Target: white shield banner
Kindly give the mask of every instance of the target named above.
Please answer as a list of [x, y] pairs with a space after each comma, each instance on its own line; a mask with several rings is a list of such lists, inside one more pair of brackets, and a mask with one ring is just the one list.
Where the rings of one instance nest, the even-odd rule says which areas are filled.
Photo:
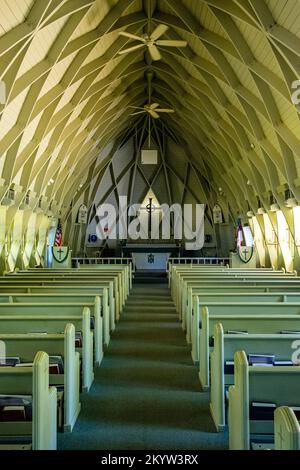
[[59, 263], [63, 263], [67, 258], [69, 254], [69, 247], [65, 246], [60, 246], [62, 247], [53, 247], [52, 250], [53, 256], [55, 260]]
[[242, 261], [245, 263], [249, 263], [249, 262], [252, 258], [253, 254], [253, 250], [254, 251], [252, 246], [239, 246], [238, 249], [238, 253], [241, 260]]

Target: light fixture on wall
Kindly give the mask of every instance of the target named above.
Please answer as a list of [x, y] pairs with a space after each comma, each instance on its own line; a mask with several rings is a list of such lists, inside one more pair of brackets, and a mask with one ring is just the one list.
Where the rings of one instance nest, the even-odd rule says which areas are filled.
[[297, 200], [295, 198], [291, 197], [287, 199], [286, 198], [285, 205], [288, 208], [293, 208], [297, 206], [298, 206]]
[[259, 207], [257, 210], [257, 214], [262, 215], [264, 215], [266, 212], [264, 208], [263, 207]]
[[276, 203], [274, 203], [270, 205], [270, 211], [272, 212], [276, 212], [280, 210], [280, 206]]

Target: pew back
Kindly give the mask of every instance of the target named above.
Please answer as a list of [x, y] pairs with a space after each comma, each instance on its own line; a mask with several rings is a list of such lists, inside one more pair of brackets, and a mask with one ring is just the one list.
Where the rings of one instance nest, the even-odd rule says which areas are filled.
[[3, 395], [28, 395], [32, 396], [32, 422], [0, 422], [0, 436], [17, 436], [32, 435], [32, 446], [33, 450], [55, 450], [57, 438], [57, 425], [56, 421], [57, 411], [57, 393], [55, 387], [49, 387], [49, 359], [47, 353], [39, 351], [35, 357], [33, 367], [16, 368], [14, 367], [0, 367], [0, 389]]
[[80, 390], [80, 364], [79, 353], [75, 351], [75, 330], [74, 325], [69, 323], [66, 326], [63, 334], [0, 334], [0, 341], [5, 341], [6, 352], [6, 356], [20, 357], [21, 361], [27, 363], [31, 362], [35, 356], [39, 351], [44, 351], [50, 356], [61, 356], [63, 360], [64, 371], [63, 374], [50, 374], [49, 379], [50, 385], [64, 385], [64, 430], [68, 432], [72, 430], [80, 410], [79, 394]]
[[76, 331], [82, 331], [82, 348], [81, 348], [83, 389], [84, 391], [88, 391], [94, 379], [93, 366], [93, 334], [90, 328], [90, 309], [85, 306], [80, 315], [61, 315], [51, 316], [23, 314], [21, 312], [16, 314], [0, 315], [0, 330], [1, 334], [12, 333], [16, 334], [31, 333], [41, 333], [41, 329], [44, 334], [49, 333], [60, 333], [64, 330], [67, 323], [72, 323], [74, 326]]
[[229, 391], [229, 410], [228, 414], [229, 430], [229, 448], [232, 450], [248, 450], [250, 447], [250, 440], [251, 434], [256, 435], [269, 435], [274, 433], [274, 420], [264, 420], [250, 419], [250, 406], [252, 402], [261, 403], [274, 403], [277, 407], [282, 406], [295, 406], [300, 400], [300, 367], [275, 367], [253, 366], [249, 367], [246, 355], [244, 351], [237, 351], [234, 357], [234, 385], [230, 386]]
[[225, 387], [233, 383], [233, 374], [225, 373], [225, 362], [233, 360], [235, 352], [242, 350], [247, 354], [259, 354], [264, 355], [266, 354], [275, 355], [277, 361], [291, 361], [292, 356], [296, 346], [300, 347], [300, 334], [280, 334], [272, 333], [271, 328], [269, 334], [249, 334], [245, 335], [237, 334], [225, 334], [221, 323], [217, 323], [214, 329], [214, 346], [211, 355], [211, 361], [210, 368], [213, 373], [211, 373], [211, 400], [210, 407], [213, 419], [218, 431], [225, 427]]
[[[94, 318], [94, 351], [96, 364], [100, 364], [103, 357], [103, 320], [101, 316], [101, 307], [100, 298], [97, 296], [94, 303], [54, 303], [48, 303], [44, 302], [40, 303], [35, 302], [21, 303], [0, 303], [0, 320], [4, 314], [4, 316], [11, 315], [15, 316], [18, 315], [26, 315], [42, 317], [45, 319], [47, 317], [57, 317], [62, 316], [63, 318], [82, 315], [84, 307], [87, 307]], [[40, 327], [42, 327], [43, 323], [42, 321]]]
[[210, 315], [207, 309], [203, 308], [200, 335], [200, 341], [199, 354], [200, 358], [199, 365], [199, 377], [201, 384], [204, 389], [208, 388], [210, 383], [209, 370], [210, 346], [210, 341], [212, 337], [215, 325], [221, 323], [226, 334], [229, 331], [245, 331], [250, 334], [257, 333], [265, 334], [274, 333], [279, 333], [289, 330], [297, 332], [299, 331], [300, 314], [285, 314], [281, 315], [279, 311], [278, 315], [272, 314], [267, 315], [263, 313], [263, 308], [261, 314], [235, 314], [216, 314]]

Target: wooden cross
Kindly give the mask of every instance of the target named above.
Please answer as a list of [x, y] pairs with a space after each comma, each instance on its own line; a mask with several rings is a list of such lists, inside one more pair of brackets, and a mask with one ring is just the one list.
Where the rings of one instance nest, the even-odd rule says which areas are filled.
[[152, 202], [152, 198], [149, 198], [149, 203], [146, 207], [146, 209], [149, 215], [148, 224], [148, 235], [149, 239], [151, 239], [152, 223], [152, 213], [155, 209], [154, 203], [153, 205]]

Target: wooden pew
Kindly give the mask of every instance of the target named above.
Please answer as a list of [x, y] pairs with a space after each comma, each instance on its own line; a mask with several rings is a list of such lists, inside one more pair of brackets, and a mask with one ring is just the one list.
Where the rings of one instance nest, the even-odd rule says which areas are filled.
[[228, 279], [241, 279], [245, 278], [254, 279], [293, 279], [296, 277], [296, 273], [287, 273], [271, 271], [272, 272], [261, 272], [256, 270], [254, 271], [247, 270], [241, 271], [237, 271], [230, 269], [223, 271], [215, 271], [211, 272], [207, 271], [192, 269], [194, 270], [185, 270], [181, 271], [179, 270], [175, 273], [171, 287], [171, 291], [175, 301], [177, 302], [176, 296], [181, 295], [181, 290], [185, 282], [191, 281], [195, 281], [199, 280], [199, 284], [204, 280], [209, 280], [212, 282], [221, 278]]
[[[225, 373], [225, 361], [233, 361], [235, 351], [244, 350], [246, 354], [266, 354], [275, 355], [277, 361], [290, 361], [294, 350], [295, 341], [300, 342], [300, 334], [278, 334], [277, 325], [274, 333], [272, 330], [272, 324], [270, 324], [268, 334], [261, 334], [259, 328], [259, 321], [257, 327], [257, 333], [253, 333], [245, 335], [239, 334], [225, 334], [222, 323], [217, 323], [214, 328], [214, 346], [210, 357], [211, 361], [210, 367], [211, 371], [211, 398], [210, 409], [217, 431], [224, 429], [226, 423], [225, 416], [225, 387], [234, 383], [233, 380], [233, 374], [229, 373]], [[247, 321], [240, 323], [243, 329], [248, 328]], [[283, 317], [282, 322], [282, 329], [285, 329], [285, 320]], [[299, 319], [294, 324], [295, 329], [298, 327]]]
[[[82, 306], [92, 306], [92, 316], [95, 309], [98, 318], [98, 311], [102, 320], [103, 329], [102, 329], [103, 345], [108, 346], [110, 338], [110, 321], [107, 288], [103, 289], [103, 294], [101, 298], [99, 295], [85, 294], [80, 294], [76, 293], [72, 294], [68, 293], [57, 293], [57, 289], [53, 289], [53, 293], [46, 289], [42, 294], [44, 287], [35, 289], [41, 293], [16, 293], [6, 294], [0, 293], [0, 303], [47, 303], [68, 304], [73, 303], [78, 304], [82, 304]], [[99, 334], [95, 333], [95, 354], [96, 362], [100, 364], [102, 359], [101, 352], [101, 324], [99, 324], [100, 330]], [[99, 348], [97, 345], [97, 341], [99, 341]]]
[[21, 436], [32, 436], [32, 450], [56, 450], [57, 442], [57, 392], [55, 387], [49, 387], [49, 359], [47, 353], [39, 351], [35, 356], [33, 366], [21, 368], [11, 367], [0, 367], [0, 389], [2, 395], [23, 395], [32, 397], [32, 422], [0, 422], [0, 439], [7, 442], [1, 445], [0, 449], [17, 449], [22, 447], [16, 443], [17, 438]]
[[77, 274], [57, 274], [57, 275], [49, 273], [41, 274], [27, 274], [23, 275], [17, 274], [11, 274], [7, 276], [0, 277], [0, 286], [9, 284], [16, 285], [24, 284], [28, 285], [32, 284], [37, 285], [53, 284], [70, 285], [71, 282], [75, 285], [85, 285], [103, 287], [108, 287], [107, 284], [109, 281], [113, 283], [113, 295], [116, 313], [115, 312], [116, 320], [118, 321], [126, 300], [121, 280], [121, 273], [104, 273], [88, 275], [84, 274], [81, 275]]
[[107, 288], [100, 289], [98, 288], [86, 286], [17, 286], [10, 286], [3, 289], [0, 288], [0, 302], [4, 301], [11, 302], [22, 302], [23, 297], [24, 295], [24, 303], [26, 298], [32, 298], [32, 302], [40, 302], [43, 297], [45, 302], [55, 302], [59, 303], [65, 301], [62, 299], [67, 299], [67, 304], [71, 298], [75, 302], [81, 302], [85, 304], [94, 302], [95, 297], [99, 296], [102, 300], [102, 306], [101, 310], [103, 319], [103, 341], [105, 346], [108, 346], [110, 339], [110, 331], [112, 328], [114, 323], [113, 319], [114, 315], [114, 311], [110, 307], [108, 301], [108, 293]]
[[276, 408], [274, 415], [274, 422], [275, 444], [275, 450], [300, 450], [300, 429], [299, 422], [294, 413], [292, 409], [286, 406]]
[[63, 360], [64, 371], [63, 374], [50, 374], [49, 383], [54, 386], [62, 385], [64, 396], [64, 431], [71, 432], [79, 414], [81, 406], [79, 401], [80, 385], [80, 360], [79, 353], [75, 351], [75, 330], [74, 325], [69, 323], [66, 326], [63, 334], [41, 334], [37, 333], [33, 334], [0, 334], [0, 341], [5, 341], [6, 357], [20, 357], [21, 362], [28, 363], [32, 361], [38, 351], [44, 351], [50, 356], [61, 356]]
[[246, 293], [234, 294], [230, 293], [217, 295], [203, 295], [194, 297], [194, 306], [192, 310], [192, 316], [188, 323], [191, 324], [187, 332], [187, 341], [192, 343], [192, 348], [191, 352], [192, 358], [196, 364], [199, 360], [199, 339], [200, 331], [199, 326], [201, 319], [200, 313], [203, 307], [208, 305], [215, 306], [219, 309], [219, 305], [224, 304], [225, 305], [235, 303], [242, 303], [242, 307], [249, 304], [254, 305], [279, 303], [280, 304], [300, 303], [300, 292], [298, 293], [285, 294], [277, 293], [252, 293], [250, 294]]
[[[189, 288], [197, 288], [205, 290], [209, 286], [217, 287], [221, 285], [226, 287], [235, 286], [258, 286], [262, 285], [267, 286], [287, 286], [291, 285], [295, 287], [296, 291], [300, 286], [300, 279], [295, 277], [277, 276], [270, 277], [266, 276], [250, 276], [244, 275], [243, 277], [239, 276], [230, 276], [224, 277], [222, 274], [221, 276], [211, 277], [193, 277], [195, 276], [185, 277], [182, 281], [176, 288], [175, 305], [181, 319], [182, 312], [181, 310], [183, 305], [187, 302]], [[280, 288], [276, 289], [280, 291]]]
[[271, 268], [229, 268], [229, 266], [215, 265], [200, 265], [191, 263], [189, 264], [175, 264], [169, 265], [168, 269], [168, 273], [169, 287], [171, 286], [173, 279], [177, 274], [175, 273], [195, 270], [200, 271], [205, 273], [214, 272], [223, 272], [230, 271], [238, 273], [246, 271], [250, 273], [254, 272], [263, 273], [273, 273], [271, 272], [280, 273], [285, 273], [284, 267], [282, 270], [274, 270]]
[[192, 315], [192, 310], [194, 303], [194, 297], [198, 296], [207, 295], [216, 295], [217, 298], [220, 295], [225, 294], [229, 296], [232, 294], [234, 295], [239, 294], [254, 294], [265, 293], [285, 295], [287, 294], [292, 295], [298, 295], [300, 292], [299, 286], [287, 285], [285, 284], [281, 285], [275, 284], [275, 286], [269, 285], [261, 285], [257, 286], [249, 285], [233, 285], [229, 286], [209, 285], [205, 285], [205, 287], [189, 287], [187, 296], [187, 300], [185, 304], [182, 303], [182, 311], [184, 311], [185, 309], [186, 315]]
[[84, 392], [89, 390], [94, 379], [93, 364], [93, 334], [90, 328], [90, 319], [91, 317], [89, 308], [85, 307], [81, 313], [77, 315], [58, 315], [54, 316], [49, 314], [26, 314], [22, 313], [22, 308], [12, 314], [12, 311], [6, 315], [0, 314], [0, 334], [13, 333], [13, 334], [38, 333], [59, 333], [63, 332], [67, 323], [74, 323], [75, 331], [82, 331], [82, 348], [77, 348], [81, 354], [82, 366], [82, 387]]
[[267, 273], [258, 271], [237, 271], [230, 269], [223, 271], [215, 271], [211, 272], [207, 270], [205, 271], [197, 269], [192, 269], [188, 270], [176, 270], [173, 276], [171, 286], [171, 295], [177, 305], [182, 294], [181, 290], [185, 282], [194, 280], [195, 281], [199, 280], [199, 284], [203, 281], [217, 281], [221, 278], [226, 279], [245, 279], [243, 278], [256, 279], [292, 279], [296, 277], [296, 272], [291, 273], [287, 273], [272, 271]]
[[[279, 333], [283, 330], [290, 330], [289, 326], [290, 321], [296, 319], [300, 322], [300, 311], [299, 304], [264, 304], [256, 305], [254, 304], [244, 305], [238, 304], [228, 304], [226, 309], [223, 303], [223, 309], [216, 309], [214, 313], [209, 312], [210, 307], [204, 307], [202, 311], [199, 352], [199, 377], [201, 385], [205, 389], [209, 388], [210, 382], [209, 366], [210, 346], [214, 330], [215, 324], [220, 323], [222, 324], [225, 332], [230, 331], [241, 331], [244, 319], [247, 321], [247, 329], [248, 333], [256, 333], [259, 331], [262, 333], [269, 333], [269, 326], [273, 323], [271, 331]], [[286, 320], [288, 326], [282, 327], [282, 319]]]
[[89, 273], [89, 274], [105, 272], [118, 271], [122, 273], [123, 281], [125, 288], [126, 296], [129, 295], [130, 290], [132, 287], [132, 280], [133, 276], [132, 267], [132, 263], [126, 265], [106, 265], [108, 264], [100, 265], [80, 265], [76, 268], [54, 268], [30, 268], [27, 270], [20, 270], [16, 269], [15, 272], [24, 274], [25, 273], [51, 273], [72, 274], [76, 273], [83, 274]]
[[90, 281], [63, 279], [65, 280], [46, 280], [42, 281], [34, 280], [11, 280], [11, 278], [6, 278], [5, 282], [0, 280], [0, 293], [14, 293], [29, 292], [27, 293], [35, 292], [35, 289], [39, 287], [51, 288], [58, 292], [68, 292], [68, 288], [71, 292], [84, 293], [94, 293], [101, 296], [101, 294], [104, 288], [108, 288], [110, 316], [110, 326], [112, 332], [115, 328], [115, 323], [118, 319], [120, 315], [119, 306], [119, 302], [115, 300], [114, 292], [115, 288], [112, 280], [101, 281], [101, 284], [96, 282]]
[[65, 317], [77, 315], [82, 315], [83, 310], [86, 306], [89, 310], [91, 315], [94, 319], [94, 327], [93, 336], [95, 365], [100, 365], [103, 358], [103, 319], [101, 316], [101, 307], [100, 298], [96, 295], [95, 302], [91, 303], [83, 302], [76, 303], [72, 302], [67, 303], [63, 302], [44, 302], [42, 298], [42, 302], [31, 302], [29, 297], [29, 302], [12, 302], [12, 297], [9, 303], [0, 302], [0, 319], [2, 315], [25, 315], [48, 316], [61, 316]]
[[228, 412], [229, 434], [229, 446], [230, 450], [249, 450], [251, 435], [259, 436], [268, 435], [273, 435], [274, 431], [274, 420], [266, 420], [250, 419], [250, 404], [253, 402], [265, 403], [263, 402], [274, 403], [277, 407], [284, 406], [298, 406], [300, 401], [300, 367], [291, 366], [279, 367], [251, 366], [248, 365], [247, 357], [244, 351], [237, 351], [234, 356], [234, 385], [229, 387], [229, 408]]
[[[227, 280], [222, 282], [213, 284], [208, 286], [205, 281], [201, 286], [197, 281], [189, 283], [187, 288], [181, 299], [181, 308], [179, 312], [179, 317], [186, 323], [186, 319], [191, 319], [191, 311], [192, 307], [191, 304], [192, 300], [194, 305], [194, 299], [196, 292], [200, 294], [204, 294], [211, 290], [211, 292], [221, 292], [220, 289], [224, 292], [234, 292], [240, 290], [242, 292], [246, 292], [252, 287], [254, 292], [262, 289], [267, 292], [300, 292], [300, 279], [296, 278], [292, 281], [287, 281], [278, 283], [277, 280], [266, 280], [262, 282], [256, 279], [252, 281], [249, 279], [241, 282], [239, 279], [230, 281]], [[184, 306], [186, 306], [188, 313], [186, 318], [182, 319], [181, 312], [182, 308], [184, 311]], [[187, 337], [187, 341], [191, 342], [190, 331]], [[183, 324], [183, 329], [187, 328], [187, 324]]]

